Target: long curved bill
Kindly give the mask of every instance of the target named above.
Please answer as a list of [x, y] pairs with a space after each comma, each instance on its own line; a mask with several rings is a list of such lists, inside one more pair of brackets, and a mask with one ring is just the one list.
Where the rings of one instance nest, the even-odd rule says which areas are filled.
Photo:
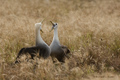
[[50, 29], [50, 33], [54, 28], [54, 23], [51, 21], [50, 21], [53, 26], [51, 30]]

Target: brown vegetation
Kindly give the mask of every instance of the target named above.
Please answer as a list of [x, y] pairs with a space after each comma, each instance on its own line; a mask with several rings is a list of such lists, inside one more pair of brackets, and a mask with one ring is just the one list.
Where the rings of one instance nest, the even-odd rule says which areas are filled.
[[[89, 74], [99, 72], [103, 72], [107, 71], [118, 72], [120, 71], [120, 19], [120, 0], [0, 0], [0, 19], [1, 17], [0, 24], [0, 80], [57, 80], [77, 80], [81, 79]], [[60, 42], [70, 48], [71, 52], [70, 58], [65, 61], [66, 63], [62, 64], [58, 63], [54, 64], [53, 63], [50, 56], [47, 60], [41, 59], [37, 59], [28, 61], [28, 62], [23, 59], [21, 64], [13, 65], [13, 61], [14, 62], [18, 52], [22, 47], [34, 46], [35, 44], [35, 29], [34, 24], [43, 20], [45, 17], [46, 19], [43, 24], [42, 29], [44, 30], [44, 34], [42, 34], [42, 37], [48, 45], [52, 42], [53, 32], [49, 32], [52, 26], [49, 21], [53, 21], [58, 23], [59, 30], [58, 28], [58, 30]]]

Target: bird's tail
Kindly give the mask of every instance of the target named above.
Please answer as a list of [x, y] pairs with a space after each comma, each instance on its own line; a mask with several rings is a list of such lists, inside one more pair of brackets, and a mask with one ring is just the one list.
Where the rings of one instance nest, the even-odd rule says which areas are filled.
[[19, 52], [16, 58], [15, 64], [20, 62], [18, 60], [18, 59], [20, 56], [21, 55], [22, 55], [24, 50], [26, 49], [24, 48], [22, 48]]

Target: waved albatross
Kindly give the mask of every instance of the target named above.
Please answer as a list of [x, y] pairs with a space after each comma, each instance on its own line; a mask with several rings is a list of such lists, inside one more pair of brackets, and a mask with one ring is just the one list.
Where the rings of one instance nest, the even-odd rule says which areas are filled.
[[44, 41], [41, 37], [40, 32], [40, 31], [43, 32], [41, 28], [42, 24], [42, 22], [38, 23], [35, 24], [36, 30], [36, 46], [23, 48], [20, 50], [17, 56], [15, 63], [18, 63], [19, 62], [18, 59], [22, 54], [27, 54], [27, 53], [31, 55], [31, 59], [35, 59], [33, 58], [35, 57], [37, 53], [39, 53], [39, 57], [43, 57], [44, 59], [50, 56], [50, 53], [51, 51], [49, 47]]
[[67, 47], [60, 44], [58, 36], [58, 32], [57, 31], [58, 27], [57, 23], [52, 23], [54, 22], [50, 21], [51, 22], [53, 26], [50, 32], [54, 29], [54, 35], [52, 43], [50, 44], [51, 54], [50, 54], [52, 58], [54, 64], [54, 61], [55, 63], [54, 58], [58, 58], [56, 59], [60, 62], [65, 62], [65, 55], [67, 58], [66, 54], [70, 53], [70, 51]]

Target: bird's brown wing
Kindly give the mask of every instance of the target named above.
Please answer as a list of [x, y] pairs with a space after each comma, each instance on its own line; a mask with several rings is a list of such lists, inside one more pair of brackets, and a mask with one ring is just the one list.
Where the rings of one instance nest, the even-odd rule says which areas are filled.
[[62, 50], [63, 50], [66, 57], [69, 58], [70, 58], [69, 53], [70, 55], [70, 50], [68, 49], [69, 48], [63, 45], [61, 45]]
[[37, 53], [39, 53], [41, 48], [39, 47], [34, 46], [32, 47], [27, 47], [21, 48], [18, 54], [17, 53], [16, 61], [17, 63], [17, 60], [21, 55], [29, 53], [27, 54], [31, 55], [32, 60], [34, 56], [36, 56]]

